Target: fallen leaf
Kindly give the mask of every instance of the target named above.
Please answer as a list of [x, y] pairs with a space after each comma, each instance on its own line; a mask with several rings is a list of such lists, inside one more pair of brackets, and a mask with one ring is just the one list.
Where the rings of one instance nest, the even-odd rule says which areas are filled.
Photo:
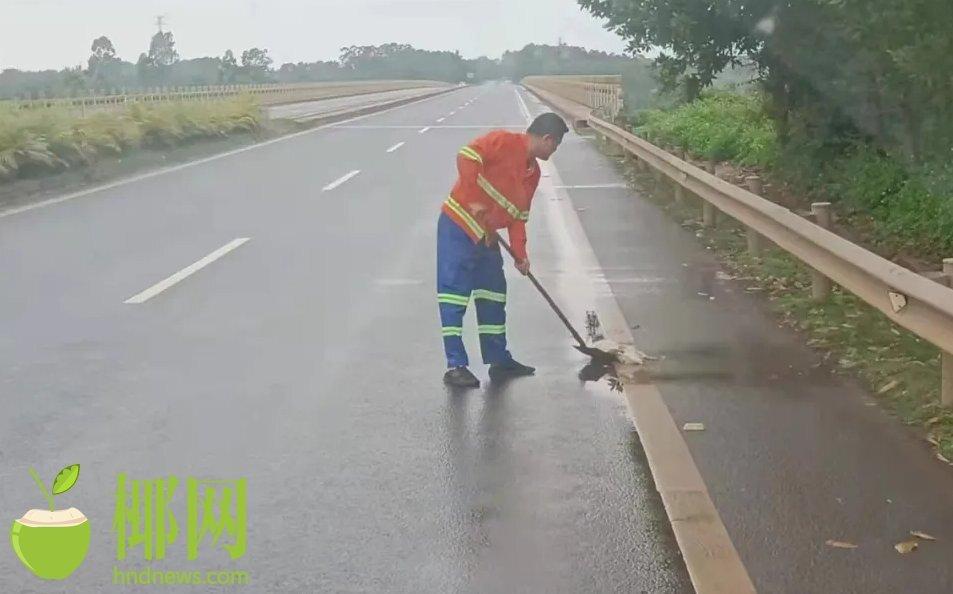
[[909, 553], [918, 548], [918, 542], [915, 540], [911, 540], [907, 541], [904, 541], [896, 544], [894, 548], [901, 554], [905, 554]]
[[704, 431], [705, 427], [703, 423], [686, 423], [683, 427], [683, 431]]
[[857, 545], [848, 542], [832, 540], [829, 540], [825, 542], [827, 545], [835, 548], [848, 549], [853, 549], [857, 548]]
[[911, 531], [910, 533], [911, 535], [924, 540], [934, 541], [938, 540], [936, 538], [930, 535], [920, 531]]

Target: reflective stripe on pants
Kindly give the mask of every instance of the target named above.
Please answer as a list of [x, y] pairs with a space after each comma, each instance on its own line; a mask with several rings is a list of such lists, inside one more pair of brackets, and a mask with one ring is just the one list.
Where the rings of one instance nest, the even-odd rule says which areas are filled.
[[471, 297], [475, 302], [482, 357], [484, 363], [490, 364], [508, 361], [511, 357], [508, 351], [505, 330], [505, 315], [506, 283], [503, 271], [503, 259], [498, 246], [489, 247], [482, 243], [476, 243], [451, 219], [442, 212], [438, 221], [437, 264], [437, 289], [443, 340], [448, 367], [467, 366], [469, 362], [462, 338], [464, 315]]

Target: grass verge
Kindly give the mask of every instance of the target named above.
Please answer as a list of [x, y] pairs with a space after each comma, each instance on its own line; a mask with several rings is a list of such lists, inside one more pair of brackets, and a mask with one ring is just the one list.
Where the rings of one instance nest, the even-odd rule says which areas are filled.
[[105, 158], [119, 156], [139, 148], [168, 149], [207, 139], [220, 139], [235, 134], [256, 133], [261, 127], [260, 107], [250, 98], [204, 103], [133, 104], [120, 112], [100, 112], [84, 117], [70, 110], [59, 108], [16, 111], [7, 107], [0, 107], [0, 182], [47, 175], [69, 169], [87, 167]]

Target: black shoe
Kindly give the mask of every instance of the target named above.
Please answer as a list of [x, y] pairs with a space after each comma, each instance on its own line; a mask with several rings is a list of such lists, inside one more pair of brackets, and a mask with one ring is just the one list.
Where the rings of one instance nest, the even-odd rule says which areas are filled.
[[535, 368], [520, 363], [512, 359], [504, 363], [491, 364], [489, 371], [490, 378], [495, 380], [511, 378], [523, 376], [529, 376], [535, 373]]
[[478, 388], [481, 382], [464, 366], [460, 366], [449, 369], [444, 376], [444, 383], [450, 386], [460, 388]]

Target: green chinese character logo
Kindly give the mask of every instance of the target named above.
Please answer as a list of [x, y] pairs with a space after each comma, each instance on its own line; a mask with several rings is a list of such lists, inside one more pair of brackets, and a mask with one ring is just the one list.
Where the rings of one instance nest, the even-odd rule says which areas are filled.
[[[234, 559], [242, 557], [246, 553], [247, 531], [247, 502], [246, 495], [247, 479], [227, 480], [198, 480], [191, 477], [188, 481], [188, 559], [192, 560], [197, 558], [200, 544], [207, 536], [211, 537], [212, 544], [221, 546]], [[229, 536], [230, 540], [222, 539], [223, 534]]]
[[116, 555], [118, 560], [124, 560], [129, 549], [139, 546], [143, 546], [143, 558], [147, 560], [160, 560], [165, 558], [166, 546], [174, 543], [178, 536], [178, 524], [169, 506], [179, 480], [173, 475], [165, 479], [143, 480], [129, 480], [124, 473], [120, 473], [117, 478], [116, 497], [113, 528], [117, 536], [117, 544]]
[[[167, 547], [175, 543], [179, 535], [179, 524], [170, 506], [180, 479], [171, 475], [166, 479], [131, 480], [123, 473], [117, 477], [116, 500], [113, 528], [117, 536], [116, 556], [118, 560], [125, 560], [130, 549], [141, 546], [143, 558], [147, 560], [160, 560], [165, 558]], [[225, 550], [233, 560], [245, 555], [247, 540], [247, 480], [202, 480], [190, 477], [186, 482], [187, 523], [186, 527], [188, 560], [197, 560], [200, 547], [204, 541]]]

